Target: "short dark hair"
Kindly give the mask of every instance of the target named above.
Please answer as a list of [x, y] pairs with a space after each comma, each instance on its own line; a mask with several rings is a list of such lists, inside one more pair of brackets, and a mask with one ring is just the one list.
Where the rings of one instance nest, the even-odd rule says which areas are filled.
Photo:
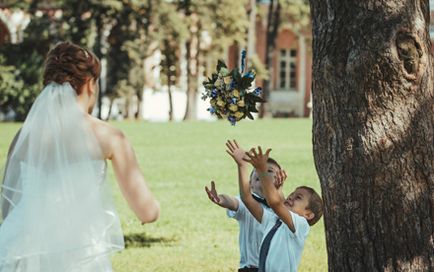
[[278, 167], [279, 171], [281, 168], [281, 167], [277, 161], [270, 157], [267, 159], [267, 163], [272, 164]]
[[317, 192], [312, 188], [307, 186], [299, 186], [301, 187], [297, 187], [297, 189], [303, 189], [309, 192], [311, 195], [309, 199], [309, 202], [307, 209], [311, 210], [314, 214], [314, 216], [312, 219], [308, 220], [309, 225], [311, 226], [317, 223], [323, 214], [323, 202], [321, 198]]
[[[269, 157], [267, 160], [267, 163], [275, 165], [277, 168], [278, 166], [279, 171], [281, 168], [281, 167], [277, 162], [277, 161], [272, 158]], [[253, 169], [250, 174], [250, 179], [251, 179], [253, 174], [255, 170], [256, 169]]]

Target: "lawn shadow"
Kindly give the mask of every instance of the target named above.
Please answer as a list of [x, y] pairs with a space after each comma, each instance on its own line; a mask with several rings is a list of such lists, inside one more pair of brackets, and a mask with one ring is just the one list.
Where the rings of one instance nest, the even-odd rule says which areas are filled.
[[171, 246], [178, 240], [174, 237], [169, 237], [171, 238], [163, 237], [153, 237], [145, 233], [133, 233], [124, 236], [125, 244], [125, 248], [133, 248], [146, 247], [150, 247], [155, 244], [160, 244], [166, 246]]

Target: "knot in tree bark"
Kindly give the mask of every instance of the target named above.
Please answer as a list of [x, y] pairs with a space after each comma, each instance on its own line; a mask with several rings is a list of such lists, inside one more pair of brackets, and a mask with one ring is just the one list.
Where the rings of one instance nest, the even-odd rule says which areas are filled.
[[403, 65], [407, 73], [411, 75], [416, 75], [418, 71], [420, 60], [423, 54], [422, 50], [419, 44], [414, 37], [413, 37], [408, 33], [401, 33], [403, 32], [397, 34], [396, 40], [396, 44], [399, 58], [403, 63]]

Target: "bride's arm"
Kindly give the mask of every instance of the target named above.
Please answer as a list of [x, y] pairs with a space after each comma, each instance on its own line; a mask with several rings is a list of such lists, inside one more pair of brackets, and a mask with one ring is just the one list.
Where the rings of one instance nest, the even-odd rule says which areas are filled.
[[130, 207], [142, 223], [149, 223], [158, 219], [160, 210], [159, 204], [156, 200], [145, 182], [143, 175], [140, 169], [132, 146], [122, 132], [118, 131], [112, 138], [111, 143], [111, 157], [113, 168], [122, 192]]

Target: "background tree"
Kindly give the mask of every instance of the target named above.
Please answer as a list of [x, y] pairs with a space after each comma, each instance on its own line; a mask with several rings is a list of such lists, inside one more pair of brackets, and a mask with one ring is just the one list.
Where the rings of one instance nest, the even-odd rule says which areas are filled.
[[[112, 27], [107, 39], [108, 45], [108, 52], [107, 56], [108, 64], [108, 71], [107, 94], [112, 100], [117, 97], [123, 97], [125, 101], [124, 117], [129, 118], [139, 118], [140, 116], [145, 80], [144, 60], [153, 54], [158, 48], [158, 28], [154, 21], [157, 20], [160, 7], [159, 1], [153, 0], [142, 1], [138, 0], [122, 0], [123, 9], [112, 16]], [[138, 101], [135, 113], [131, 112], [128, 108], [134, 95]]]
[[313, 28], [313, 136], [315, 163], [321, 184], [325, 207], [324, 216], [327, 242], [329, 271], [434, 271], [433, 221], [434, 217], [434, 144], [434, 120], [433, 109], [434, 101], [432, 61], [429, 28], [430, 13], [428, 0], [420, 1], [395, 0], [383, 1], [368, 0], [364, 1], [310, 0]]
[[13, 109], [16, 115], [15, 117], [17, 121], [23, 121], [37, 96], [40, 92], [42, 87], [42, 70], [45, 57], [52, 43], [59, 39], [60, 32], [58, 30], [61, 25], [61, 21], [45, 13], [36, 15], [36, 7], [34, 1], [27, 1], [11, 5], [12, 8], [25, 8], [29, 10], [31, 16], [31, 20], [24, 32], [22, 42], [15, 44], [5, 44], [0, 47], [0, 66], [2, 70], [1, 76], [3, 81], [0, 85], [0, 97], [2, 97], [0, 107], [3, 112]]
[[159, 24], [158, 22], [159, 29], [160, 49], [162, 53], [162, 60], [160, 64], [161, 69], [160, 70], [163, 75], [163, 79], [162, 83], [167, 86], [169, 105], [169, 121], [173, 121], [173, 109], [172, 88], [177, 82], [177, 74], [179, 74], [180, 50], [180, 45], [185, 41], [188, 34], [187, 26], [180, 16], [175, 5], [171, 5], [170, 3], [163, 3], [159, 5]]
[[[248, 16], [246, 10], [246, 0], [239, 1], [223, 0], [214, 1], [208, 0], [181, 0], [178, 4], [180, 10], [184, 12], [185, 16], [185, 20], [189, 30], [189, 35], [186, 41], [187, 69], [187, 105], [184, 120], [194, 119], [196, 115], [196, 104], [198, 91], [201, 86], [198, 81], [202, 67], [207, 66], [207, 59], [213, 61], [212, 66], [215, 67], [216, 59], [225, 57], [225, 53], [228, 47], [235, 43], [244, 45], [246, 41], [246, 33], [248, 26]], [[213, 42], [207, 47], [204, 43], [204, 34], [208, 35]]]

